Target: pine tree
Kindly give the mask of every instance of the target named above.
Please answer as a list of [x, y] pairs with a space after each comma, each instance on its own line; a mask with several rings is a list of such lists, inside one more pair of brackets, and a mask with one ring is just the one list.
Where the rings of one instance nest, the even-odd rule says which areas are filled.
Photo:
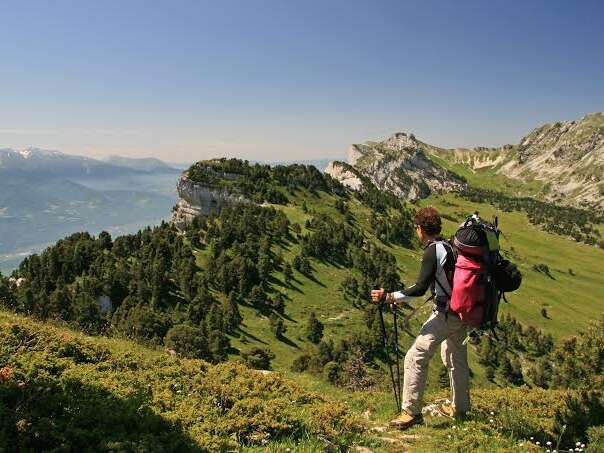
[[283, 270], [284, 277], [286, 285], [290, 286], [292, 278], [293, 278], [293, 272], [292, 267], [290, 263], [286, 262], [284, 265]]
[[49, 303], [48, 301], [50, 315], [63, 320], [69, 320], [71, 317], [71, 301], [67, 292], [63, 288], [63, 286], [59, 286], [56, 290], [52, 292], [49, 298]]
[[500, 360], [500, 364], [498, 370], [499, 377], [505, 382], [512, 382], [514, 377], [513, 370], [511, 362], [507, 356], [505, 356]]
[[515, 357], [510, 362], [511, 368], [512, 370], [510, 378], [510, 382], [516, 385], [523, 385], [524, 381], [522, 370], [522, 365], [519, 359]]
[[312, 274], [312, 268], [310, 262], [308, 258], [304, 256], [304, 257], [301, 258], [300, 267], [299, 271], [303, 274], [307, 276], [311, 276]]
[[282, 318], [274, 313], [271, 313], [269, 320], [270, 322], [271, 329], [277, 339], [282, 339], [284, 334], [286, 331], [286, 327]]
[[300, 255], [296, 255], [294, 258], [292, 263], [294, 268], [295, 269], [299, 272], [301, 272], [302, 259]]
[[215, 301], [206, 287], [201, 287], [194, 299], [189, 303], [187, 310], [187, 316], [190, 321], [196, 325], [200, 325], [205, 318], [211, 306], [215, 305]]
[[10, 308], [14, 308], [16, 304], [15, 295], [10, 283], [7, 278], [3, 277], [0, 272], [0, 305]]
[[200, 327], [195, 327], [183, 324], [180, 324], [173, 327], [168, 331], [164, 339], [164, 344], [175, 351], [188, 357], [204, 359], [207, 360], [211, 358], [209, 353], [208, 342], [204, 333]]
[[271, 304], [272, 308], [277, 312], [281, 314], [284, 314], [285, 308], [285, 299], [283, 295], [284, 294], [278, 293], [273, 297]]
[[34, 310], [35, 306], [35, 299], [34, 294], [31, 288], [27, 286], [24, 291], [20, 291], [17, 300], [18, 310], [23, 313], [28, 314], [32, 314]]
[[310, 340], [313, 343], [318, 344], [323, 336], [324, 325], [320, 322], [316, 316], [315, 312], [311, 312], [308, 319], [306, 327], [306, 338]]
[[255, 307], [259, 308], [263, 307], [266, 303], [267, 296], [264, 290], [259, 286], [254, 286], [251, 291], [249, 297], [249, 303]]
[[228, 351], [230, 347], [230, 342], [228, 338], [223, 331], [215, 330], [209, 332], [209, 339], [208, 343], [209, 347], [209, 351], [213, 361], [217, 363], [225, 360], [228, 356]]
[[226, 327], [224, 318], [223, 307], [215, 303], [210, 309], [206, 322], [208, 332], [219, 331], [224, 332]]
[[234, 332], [239, 326], [242, 321], [242, 317], [239, 310], [238, 305], [237, 297], [235, 293], [231, 292], [228, 298], [223, 304], [224, 319], [227, 331], [230, 333]]

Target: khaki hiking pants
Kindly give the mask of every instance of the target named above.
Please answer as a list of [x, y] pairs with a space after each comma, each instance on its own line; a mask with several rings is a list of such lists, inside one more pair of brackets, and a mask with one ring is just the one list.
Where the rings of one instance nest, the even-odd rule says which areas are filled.
[[462, 343], [467, 335], [467, 326], [456, 316], [450, 313], [446, 317], [445, 313], [435, 311], [423, 325], [415, 341], [405, 356], [404, 371], [404, 380], [402, 400], [402, 409], [411, 415], [417, 415], [421, 413], [422, 405], [422, 399], [426, 381], [429, 362], [439, 345], [441, 346], [441, 358], [448, 371], [452, 394], [452, 402], [457, 412], [465, 412], [470, 409], [469, 392], [469, 369], [467, 359], [467, 347]]

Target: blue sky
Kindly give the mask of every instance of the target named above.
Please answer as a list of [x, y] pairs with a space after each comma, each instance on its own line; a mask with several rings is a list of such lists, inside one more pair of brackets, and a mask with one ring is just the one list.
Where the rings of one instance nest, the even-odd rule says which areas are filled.
[[604, 109], [604, 1], [482, 1], [211, 1], [54, 1], [2, 1], [0, 11], [0, 146], [36, 146], [89, 155], [155, 156], [170, 161], [186, 161], [224, 155], [255, 159], [303, 159], [344, 156], [348, 144], [384, 137], [395, 131], [411, 131], [426, 142], [448, 147], [517, 143], [522, 136], [541, 123], [575, 118]]

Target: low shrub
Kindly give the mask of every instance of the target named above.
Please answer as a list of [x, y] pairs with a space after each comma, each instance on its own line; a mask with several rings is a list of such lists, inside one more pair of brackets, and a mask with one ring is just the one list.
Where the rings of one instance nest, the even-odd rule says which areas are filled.
[[0, 451], [65, 451], [70, 450], [171, 452], [233, 450], [245, 445], [262, 445], [275, 439], [298, 439], [319, 436], [336, 445], [349, 445], [353, 436], [364, 428], [346, 407], [335, 405], [320, 395], [306, 390], [276, 373], [265, 375], [238, 363], [226, 363], [215, 366], [201, 360], [180, 358], [141, 347], [130, 342], [88, 337], [29, 321], [3, 321], [0, 314], [0, 419]]

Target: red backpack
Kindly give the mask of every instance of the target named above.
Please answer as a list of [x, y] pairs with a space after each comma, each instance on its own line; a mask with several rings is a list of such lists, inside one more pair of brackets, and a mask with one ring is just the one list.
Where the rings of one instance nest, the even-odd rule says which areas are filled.
[[497, 217], [493, 224], [484, 221], [476, 214], [470, 217], [460, 226], [453, 239], [453, 245], [456, 257], [455, 269], [452, 280], [452, 289], [449, 309], [453, 312], [457, 313], [462, 320], [473, 327], [486, 328], [493, 328], [497, 323], [498, 308], [501, 297], [505, 299], [504, 292], [514, 291], [520, 287], [522, 277], [516, 266], [504, 259], [499, 252], [499, 239], [500, 231], [497, 225]]

